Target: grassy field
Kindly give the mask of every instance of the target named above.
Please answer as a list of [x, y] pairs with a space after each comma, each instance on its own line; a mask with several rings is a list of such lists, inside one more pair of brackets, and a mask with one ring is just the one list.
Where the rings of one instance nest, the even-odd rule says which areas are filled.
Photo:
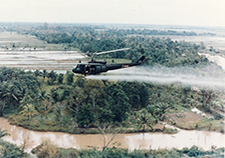
[[62, 44], [49, 44], [44, 41], [38, 40], [36, 37], [28, 35], [21, 35], [14, 32], [0, 32], [0, 50], [7, 50], [8, 47], [8, 50], [20, 50], [23, 48], [27, 48], [24, 50], [34, 50], [34, 48], [37, 50], [43, 50], [56, 51], [71, 50], [76, 51], [79, 49], [73, 48], [67, 48], [67, 46]]

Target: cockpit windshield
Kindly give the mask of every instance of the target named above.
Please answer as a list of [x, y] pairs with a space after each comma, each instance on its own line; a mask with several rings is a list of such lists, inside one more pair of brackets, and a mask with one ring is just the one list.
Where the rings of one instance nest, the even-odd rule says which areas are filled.
[[80, 64], [76, 64], [74, 67], [74, 69], [79, 70], [80, 68]]

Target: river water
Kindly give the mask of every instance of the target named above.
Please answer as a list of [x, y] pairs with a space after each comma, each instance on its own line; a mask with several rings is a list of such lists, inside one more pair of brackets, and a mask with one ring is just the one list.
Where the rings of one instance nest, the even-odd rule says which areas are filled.
[[[217, 132], [199, 131], [192, 130], [192, 131], [179, 130], [177, 134], [150, 133], [125, 134], [121, 134], [117, 136], [113, 143], [117, 143], [114, 145], [123, 148], [127, 148], [130, 150], [139, 149], [143, 149], [174, 148], [182, 149], [184, 146], [189, 148], [194, 145], [198, 146], [206, 150], [210, 150], [212, 145], [219, 147], [225, 147], [225, 135]], [[10, 136], [3, 137], [4, 140], [14, 144], [21, 145], [26, 141], [25, 151], [29, 152], [35, 147], [45, 140], [50, 140], [54, 144], [60, 147], [67, 148], [74, 148], [81, 149], [79, 148], [97, 147], [101, 148], [103, 145], [103, 139], [102, 135], [98, 134], [76, 135], [57, 132], [38, 132], [25, 129], [21, 127], [18, 127], [14, 125], [10, 125], [7, 120], [7, 119], [0, 117], [0, 127], [6, 130], [10, 133]], [[112, 137], [108, 134], [108, 138]]]

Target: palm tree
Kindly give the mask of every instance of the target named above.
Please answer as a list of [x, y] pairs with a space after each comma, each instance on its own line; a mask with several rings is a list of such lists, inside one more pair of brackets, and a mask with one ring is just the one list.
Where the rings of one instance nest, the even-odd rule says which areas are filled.
[[33, 100], [31, 97], [28, 93], [26, 93], [23, 98], [20, 102], [21, 105], [19, 106], [23, 108], [24, 106], [34, 101]]
[[37, 100], [40, 101], [49, 100], [50, 98], [50, 94], [48, 93], [45, 92], [47, 91], [42, 91], [39, 93], [38, 94], [36, 97]]
[[35, 114], [39, 113], [35, 110], [35, 107], [31, 104], [27, 104], [22, 107], [23, 108], [21, 112], [20, 110], [20, 114], [22, 114], [22, 116], [27, 116], [29, 121], [30, 117], [32, 119], [34, 114]]
[[146, 127], [150, 127], [150, 128], [152, 132], [153, 128], [152, 126], [155, 124], [156, 120], [151, 117], [151, 115], [146, 111], [148, 110], [143, 109], [145, 110], [142, 110], [137, 119], [138, 128], [142, 130], [142, 131], [146, 131]]
[[47, 114], [48, 114], [52, 107], [52, 103], [51, 99], [50, 101], [51, 97], [49, 93], [46, 93], [46, 91], [41, 91], [41, 92], [37, 94], [34, 100], [35, 100], [35, 107], [39, 114], [41, 114], [41, 118], [42, 116], [46, 116], [44, 117], [47, 118]]
[[42, 75], [43, 75], [43, 79], [46, 79], [44, 78], [48, 76], [48, 73], [46, 69], [44, 69]]
[[5, 102], [5, 98], [2, 96], [4, 96], [6, 91], [6, 86], [7, 88], [6, 84], [0, 84], [0, 96], [1, 100], [4, 100]]
[[2, 97], [6, 99], [5, 100], [10, 104], [8, 105], [13, 105], [13, 103], [18, 102], [19, 102], [20, 97], [22, 97], [21, 91], [13, 84], [11, 83], [5, 83], [5, 88], [4, 86], [5, 90], [3, 91], [2, 92]]
[[16, 78], [14, 79], [17, 80], [20, 74], [20, 70], [16, 69], [14, 69], [12, 73], [12, 77]]
[[0, 128], [0, 138], [4, 137], [5, 136], [10, 134], [5, 130], [2, 130], [2, 128]]
[[165, 112], [171, 108], [172, 108], [172, 106], [168, 104], [161, 102], [157, 103], [155, 106], [157, 115], [160, 117], [164, 114], [165, 114]]

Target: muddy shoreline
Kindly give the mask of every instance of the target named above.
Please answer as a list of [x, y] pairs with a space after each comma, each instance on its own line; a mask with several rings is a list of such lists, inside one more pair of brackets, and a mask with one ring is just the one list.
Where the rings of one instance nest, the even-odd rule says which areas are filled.
[[[180, 131], [176, 134], [150, 133], [121, 134], [113, 141], [117, 144], [113, 145], [123, 148], [128, 148], [129, 150], [140, 149], [152, 149], [165, 148], [169, 149], [174, 148], [182, 149], [184, 147], [190, 147], [194, 145], [198, 146], [206, 150], [211, 150], [211, 146], [213, 145], [217, 146], [217, 148], [225, 146], [225, 142], [220, 140], [225, 140], [225, 135], [217, 132], [199, 131], [194, 130], [190, 131], [182, 130], [178, 130]], [[78, 135], [74, 134], [69, 134], [58, 132], [37, 132], [25, 129], [22, 127], [18, 127], [14, 125], [10, 125], [7, 120], [7, 119], [0, 117], [0, 122], [3, 129], [7, 130], [10, 134], [10, 136], [6, 136], [2, 139], [9, 142], [20, 146], [22, 144], [26, 141], [26, 149], [25, 147], [26, 152], [30, 152], [34, 148], [39, 145], [45, 140], [49, 140], [59, 147], [68, 148], [75, 148], [77, 149], [94, 147], [101, 148], [103, 144], [103, 140], [102, 135], [98, 134], [85, 134], [87, 135], [81, 134]], [[110, 135], [107, 136], [110, 137]]]

